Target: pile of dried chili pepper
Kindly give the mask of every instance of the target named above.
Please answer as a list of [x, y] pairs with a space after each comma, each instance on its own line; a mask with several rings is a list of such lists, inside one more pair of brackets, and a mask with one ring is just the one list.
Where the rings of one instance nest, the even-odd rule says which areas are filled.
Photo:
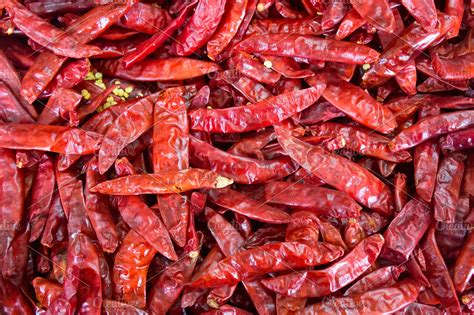
[[348, 0], [142, 0], [0, 0], [0, 314], [236, 314], [473, 314], [474, 310], [474, 3], [468, 0]]

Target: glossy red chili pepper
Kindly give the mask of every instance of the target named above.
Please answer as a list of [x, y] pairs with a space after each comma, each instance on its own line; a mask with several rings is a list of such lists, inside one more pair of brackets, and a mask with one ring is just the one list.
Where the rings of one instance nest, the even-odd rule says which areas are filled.
[[396, 173], [394, 177], [394, 183], [393, 183], [395, 187], [394, 194], [395, 205], [396, 211], [397, 213], [401, 211], [405, 205], [407, 203], [409, 194], [408, 193], [408, 189], [407, 178], [406, 174], [402, 173]]
[[213, 34], [217, 29], [225, 10], [226, 0], [207, 0], [205, 1], [200, 1], [197, 6], [194, 13], [176, 40], [172, 45], [171, 52], [179, 56], [186, 56], [190, 55], [203, 46], [210, 40]]
[[466, 150], [472, 148], [474, 145], [474, 128], [464, 130], [460, 131], [451, 133], [445, 136], [440, 139], [440, 146], [443, 151], [449, 151]]
[[438, 171], [434, 194], [434, 218], [438, 221], [449, 223], [451, 223], [455, 221], [456, 208], [458, 203], [462, 179], [465, 167], [464, 162], [466, 155], [460, 152], [456, 152], [446, 156], [441, 162]]
[[377, 60], [379, 55], [376, 51], [366, 46], [340, 41], [324, 39], [308, 35], [276, 34], [269, 34], [267, 35], [255, 35], [248, 38], [239, 43], [235, 48], [235, 50], [251, 53], [259, 53], [267, 55], [308, 58], [309, 59], [357, 64], [371, 63]]
[[409, 12], [421, 26], [428, 29], [431, 28], [431, 29], [435, 28], [438, 21], [436, 7], [434, 1], [430, 0], [402, 0], [401, 3]]
[[265, 195], [267, 203], [281, 204], [289, 206], [295, 209], [311, 211], [318, 215], [323, 215], [333, 217], [359, 217], [361, 208], [347, 193], [320, 187], [314, 187], [297, 183], [283, 182], [274, 181], [265, 185]]
[[296, 242], [285, 242], [283, 243], [274, 243], [248, 250], [242, 251], [237, 254], [222, 260], [213, 268], [203, 275], [193, 281], [190, 285], [194, 287], [213, 287], [225, 284], [231, 284], [266, 273], [317, 265], [324, 264], [339, 258], [342, 254], [342, 249], [332, 245], [321, 243], [316, 246], [309, 246]]
[[82, 81], [90, 70], [91, 65], [89, 59], [79, 59], [81, 60], [74, 61], [67, 64], [59, 71], [55, 77], [49, 84], [43, 92], [42, 96], [52, 94], [57, 88], [71, 89]]
[[458, 111], [424, 118], [412, 126], [401, 131], [389, 144], [390, 149], [395, 152], [416, 146], [422, 142], [434, 137], [466, 128], [474, 124], [474, 111], [467, 111]]
[[389, 5], [388, 1], [362, 1], [350, 1], [353, 7], [365, 20], [376, 28], [380, 30], [388, 32], [392, 32], [394, 27], [394, 17]]
[[356, 121], [370, 128], [383, 133], [389, 133], [397, 127], [397, 123], [390, 110], [386, 108], [358, 87], [350, 83], [328, 74], [329, 75], [318, 76], [307, 80], [310, 85], [323, 84], [324, 82], [327, 86], [323, 93], [324, 98], [333, 105]]
[[[346, 192], [354, 199], [362, 204], [379, 212], [384, 215], [389, 215], [392, 211], [392, 197], [388, 187], [367, 170], [348, 160], [328, 152], [320, 147], [309, 145], [302, 141], [292, 137], [289, 131], [285, 130], [280, 127], [274, 127], [280, 144], [283, 148], [296, 162], [309, 171], [320, 177], [323, 181], [339, 190]], [[351, 183], [355, 178], [366, 190], [361, 191]]]
[[[228, 64], [230, 68], [234, 68], [243, 74], [261, 83], [271, 85], [275, 85], [279, 80], [281, 76], [280, 74], [268, 68], [261, 62], [257, 59], [249, 54], [244, 52], [239, 52], [228, 60]], [[239, 76], [239, 72], [231, 74], [234, 76]]]
[[305, 89], [300, 91], [291, 92], [267, 99], [252, 105], [233, 108], [209, 110], [207, 109], [199, 109], [190, 111], [190, 128], [197, 130], [204, 130], [210, 132], [219, 132], [224, 133], [237, 132], [241, 132], [260, 129], [281, 121], [306, 108], [311, 105], [319, 98], [326, 85], [318, 85], [317, 87]]
[[245, 35], [248, 36], [255, 35], [278, 34], [285, 34], [316, 35], [320, 35], [323, 31], [320, 22], [312, 18], [304, 18], [302, 19], [255, 19], [251, 22]]
[[82, 98], [82, 96], [74, 90], [62, 88], [58, 88], [53, 92], [43, 110], [37, 120], [37, 124], [49, 125], [62, 124], [64, 121], [69, 122], [70, 125], [75, 126], [79, 125], [79, 119], [77, 109]]
[[345, 291], [344, 296], [350, 296], [364, 293], [375, 289], [382, 288], [388, 286], [394, 285], [399, 277], [406, 269], [402, 266], [387, 266], [375, 270], [366, 275], [361, 278]]
[[291, 274], [269, 279], [262, 280], [262, 283], [271, 290], [286, 295], [296, 297], [315, 297], [327, 295], [345, 286], [365, 272], [377, 258], [382, 248], [384, 241], [383, 237], [379, 234], [375, 234], [365, 239], [343, 258], [334, 264], [327, 268], [322, 270], [295, 272]]
[[127, 28], [137, 30], [137, 31], [149, 34], [153, 34], [162, 29], [170, 22], [170, 18], [166, 10], [157, 6], [133, 0], [128, 2], [134, 4], [120, 19], [117, 25]]
[[429, 229], [425, 240], [421, 247], [426, 261], [426, 275], [431, 284], [431, 288], [434, 294], [438, 297], [441, 304], [447, 311], [456, 314], [460, 314], [460, 305], [456, 295], [456, 293], [454, 285], [442, 256], [437, 245], [435, 234], [435, 226], [433, 225]]

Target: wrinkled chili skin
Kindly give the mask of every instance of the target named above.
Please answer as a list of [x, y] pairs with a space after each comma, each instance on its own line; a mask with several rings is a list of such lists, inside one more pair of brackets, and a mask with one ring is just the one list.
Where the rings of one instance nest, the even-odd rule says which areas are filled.
[[474, 240], [474, 235], [471, 231], [466, 239], [465, 238], [464, 244], [456, 260], [454, 267], [453, 277], [453, 281], [456, 291], [460, 293], [465, 291], [468, 286], [469, 288], [469, 283], [472, 278], [473, 272], [473, 262]]
[[379, 55], [376, 51], [365, 46], [344, 42], [322, 39], [307, 35], [268, 34], [270, 35], [255, 35], [248, 38], [239, 43], [234, 49], [244, 51], [251, 53], [258, 53], [279, 56], [283, 56], [307, 58], [311, 59], [356, 64], [372, 63], [378, 59]]
[[208, 132], [231, 133], [250, 131], [266, 127], [279, 122], [305, 109], [317, 101], [326, 86], [322, 84], [316, 87], [288, 93], [273, 97], [248, 106], [243, 106], [235, 108], [219, 109], [197, 109], [189, 112], [190, 122], [190, 128], [196, 130], [203, 130]]
[[[357, 201], [364, 205], [377, 211], [384, 215], [389, 215], [393, 208], [391, 192], [383, 183], [365, 169], [348, 160], [328, 152], [319, 147], [309, 145], [297, 139], [292, 137], [290, 133], [279, 126], [276, 131], [279, 142], [287, 153], [299, 164], [322, 179], [327, 183], [342, 191], [346, 192]], [[362, 179], [365, 184], [366, 191], [362, 192], [350, 183], [356, 178], [359, 178], [358, 181]]]
[[447, 151], [452, 151], [465, 150], [470, 149], [474, 147], [474, 128], [467, 129], [451, 133], [445, 136], [440, 139], [440, 146], [442, 150]]

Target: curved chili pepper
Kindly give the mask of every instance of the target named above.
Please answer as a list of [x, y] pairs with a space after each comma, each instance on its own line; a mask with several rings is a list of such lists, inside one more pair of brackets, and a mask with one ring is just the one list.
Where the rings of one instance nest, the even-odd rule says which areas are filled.
[[455, 288], [443, 258], [438, 248], [435, 236], [435, 227], [433, 224], [428, 231], [426, 238], [421, 247], [426, 260], [426, 275], [431, 284], [431, 288], [433, 292], [439, 299], [442, 305], [446, 310], [448, 312], [455, 314], [461, 313], [460, 309], [460, 305], [457, 297]]
[[[276, 125], [275, 130], [280, 144], [283, 148], [296, 162], [309, 171], [319, 177], [328, 184], [338, 189], [347, 193], [358, 202], [385, 215], [389, 215], [392, 211], [392, 197], [388, 188], [377, 178], [366, 169], [348, 160], [328, 152], [320, 147], [310, 145], [291, 136], [290, 132]], [[351, 183], [355, 178], [366, 189], [362, 192]]]
[[312, 85], [325, 83], [327, 86], [323, 93], [324, 98], [333, 105], [356, 121], [370, 128], [383, 133], [390, 133], [393, 129], [397, 127], [397, 123], [393, 115], [388, 108], [386, 108], [357, 86], [333, 76], [326, 75], [307, 79], [308, 83]]
[[357, 64], [362, 64], [375, 62], [379, 56], [378, 52], [366, 46], [345, 42], [320, 38], [308, 35], [278, 34], [269, 34], [267, 35], [254, 35], [240, 42], [234, 49], [238, 51], [244, 51], [250, 53], [257, 53], [269, 55], [307, 58], [309, 59]]
[[232, 180], [223, 177], [214, 172], [200, 169], [188, 169], [181, 171], [169, 171], [151, 174], [135, 175], [128, 176], [115, 179], [101, 183], [90, 190], [93, 192], [99, 192], [103, 194], [116, 195], [122, 195], [157, 194], [164, 194], [179, 193], [194, 189], [207, 188], [222, 188], [232, 184]]
[[83, 58], [93, 56], [100, 53], [100, 49], [94, 46], [83, 44], [70, 35], [35, 15], [18, 2], [13, 0], [11, 1], [7, 1], [5, 5], [11, 17], [14, 24], [27, 36], [43, 47], [46, 47], [58, 55], [73, 58]]
[[275, 278], [262, 280], [262, 283], [271, 290], [288, 296], [297, 297], [315, 297], [327, 295], [345, 286], [349, 283], [354, 280], [367, 270], [377, 258], [382, 248], [384, 241], [383, 237], [379, 234], [375, 234], [365, 239], [350, 252], [340, 260], [329, 267], [323, 270], [296, 272], [288, 275], [280, 276]]
[[98, 150], [103, 136], [93, 132], [87, 132], [80, 129], [60, 126], [39, 125], [29, 124], [0, 124], [0, 147], [4, 148], [34, 150], [40, 150], [54, 152], [65, 154], [73, 154], [84, 155], [91, 154]]
[[464, 161], [466, 159], [466, 155], [460, 152], [456, 152], [446, 156], [441, 162], [436, 180], [434, 195], [434, 218], [438, 221], [449, 223], [455, 222], [456, 207], [458, 203], [462, 180], [465, 168]]
[[45, 154], [44, 154], [39, 162], [32, 188], [31, 194], [31, 198], [28, 216], [29, 218], [29, 223], [31, 227], [30, 242], [37, 240], [41, 236], [49, 211], [53, 199], [54, 189], [56, 184], [52, 159]]
[[285, 212], [276, 208], [271, 207], [254, 199], [250, 198], [244, 194], [228, 188], [224, 189], [214, 190], [209, 191], [209, 200], [220, 206], [258, 221], [279, 224], [288, 223], [290, 220], [290, 216]]
[[248, 0], [227, 0], [226, 7], [221, 21], [213, 36], [209, 40], [207, 43], [207, 54], [211, 60], [215, 60], [217, 55], [221, 53], [231, 41], [238, 31], [239, 27], [244, 19], [246, 12], [246, 8]]
[[274, 243], [243, 251], [222, 260], [205, 274], [193, 280], [190, 285], [194, 287], [213, 287], [226, 284], [231, 284], [270, 272], [274, 272], [323, 264], [330, 262], [342, 256], [343, 252], [340, 248], [332, 245], [321, 243], [310, 247], [306, 245], [296, 242], [285, 242], [283, 243]]
[[283, 204], [291, 207], [295, 209], [311, 211], [318, 215], [323, 215], [333, 217], [359, 217], [361, 208], [347, 193], [320, 187], [314, 187], [297, 183], [281, 182], [274, 181], [265, 185], [265, 195], [267, 203]]
[[417, 56], [417, 52], [422, 51], [428, 47], [436, 40], [442, 36], [450, 29], [452, 22], [446, 15], [439, 15], [441, 25], [437, 28], [431, 29], [424, 29], [416, 22], [408, 27], [386, 47], [378, 60], [364, 75], [362, 79], [362, 87], [364, 88], [376, 86], [382, 84], [395, 75], [404, 68], [411, 59]]
[[190, 143], [191, 165], [212, 170], [239, 183], [247, 184], [262, 183], [277, 179], [280, 179], [292, 173], [296, 170], [292, 161], [288, 158], [284, 157], [269, 161], [237, 156], [222, 151], [191, 136]]
[[200, 1], [197, 6], [194, 13], [174, 43], [172, 44], [171, 51], [172, 52], [179, 56], [188, 56], [207, 43], [217, 29], [225, 10], [226, 0], [206, 0], [204, 1]]
[[384, 232], [385, 244], [381, 256], [383, 258], [397, 263], [401, 263], [405, 262], [430, 225], [432, 219], [429, 207], [425, 204], [415, 199], [408, 202], [399, 214], [393, 219], [385, 233]]
[[150, 291], [149, 306], [150, 311], [154, 314], [165, 314], [168, 310], [172, 306], [182, 293], [185, 284], [191, 280], [192, 274], [198, 260], [202, 245], [203, 239], [203, 235], [195, 230], [194, 215], [192, 214], [189, 219], [189, 224], [187, 228], [186, 243], [183, 252], [182, 257], [177, 261], [165, 269], [153, 285]]
[[121, 58], [121, 62], [124, 63], [125, 67], [129, 68], [138, 62], [141, 61], [151, 54], [159, 47], [184, 23], [186, 18], [191, 10], [198, 1], [191, 1], [179, 14], [179, 16], [170, 23], [168, 25], [163, 31], [156, 32], [153, 36], [139, 44], [134, 51], [128, 53]]
[[[384, 313], [391, 313], [401, 309], [415, 301], [422, 288], [418, 283], [411, 279], [405, 279], [393, 285], [349, 297], [341, 297], [331, 298], [323, 302], [306, 307], [304, 314], [345, 314], [349, 311], [353, 314], [360, 314], [371, 313], [375, 314]], [[388, 300], [383, 297], [390, 297]]]
[[401, 131], [389, 144], [390, 149], [395, 152], [413, 147], [431, 138], [455, 131], [467, 128], [474, 124], [474, 111], [467, 111], [458, 111], [424, 118], [412, 126]]
[[267, 99], [251, 105], [232, 108], [210, 110], [206, 109], [198, 109], [189, 112], [190, 120], [190, 128], [197, 130], [204, 130], [210, 132], [230, 133], [250, 131], [266, 127], [281, 121], [306, 108], [314, 103], [319, 98], [325, 87], [322, 83], [316, 87], [287, 93]]

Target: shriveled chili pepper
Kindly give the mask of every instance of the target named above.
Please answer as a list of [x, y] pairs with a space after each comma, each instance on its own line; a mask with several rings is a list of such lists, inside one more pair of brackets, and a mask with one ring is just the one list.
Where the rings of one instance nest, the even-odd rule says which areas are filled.
[[474, 147], [474, 128], [470, 128], [468, 129], [459, 131], [451, 133], [447, 135], [440, 139], [440, 146], [442, 150], [456, 151], [459, 150], [466, 150]]
[[[391, 195], [388, 188], [383, 183], [367, 170], [348, 160], [328, 152], [322, 148], [316, 146], [312, 146], [302, 141], [292, 137], [289, 131], [285, 130], [280, 127], [275, 127], [275, 129], [279, 142], [283, 148], [296, 162], [309, 171], [319, 177], [325, 182], [333, 186], [339, 190], [344, 191], [357, 201], [364, 205], [377, 211], [384, 215], [389, 215], [393, 208]], [[361, 191], [351, 184], [352, 178], [357, 178], [357, 180], [366, 189]]]
[[406, 174], [402, 173], [396, 173], [394, 177], [394, 183], [395, 189], [394, 194], [396, 213], [400, 212], [408, 201], [408, 191], [407, 178]]
[[219, 132], [224, 133], [237, 132], [241, 132], [260, 129], [281, 121], [301, 111], [314, 103], [319, 98], [326, 85], [321, 84], [314, 88], [310, 88], [299, 91], [291, 92], [270, 98], [251, 105], [234, 108], [220, 109], [211, 110], [205, 109], [200, 109], [194, 110], [189, 113], [190, 119], [190, 128], [197, 130], [204, 130], [210, 132]]
[[342, 249], [335, 246], [323, 243], [311, 247], [297, 242], [284, 242], [282, 243], [275, 243], [240, 252], [237, 254], [222, 260], [213, 268], [203, 275], [193, 281], [190, 285], [194, 287], [213, 287], [225, 284], [231, 284], [266, 273], [317, 265], [324, 264], [339, 258], [342, 254]]
[[348, 296], [364, 293], [374, 289], [376, 289], [395, 284], [401, 273], [403, 273], [405, 269], [403, 266], [386, 266], [378, 269], [364, 276], [355, 283], [345, 291], [344, 295]]
[[267, 55], [298, 57], [318, 60], [340, 62], [354, 64], [372, 63], [378, 59], [379, 55], [376, 51], [366, 46], [345, 42], [319, 38], [314, 36], [289, 34], [269, 34], [267, 35], [255, 35], [248, 38], [239, 43], [235, 48], [236, 50], [245, 51], [249, 53], [259, 53]]
[[70, 89], [59, 88], [54, 91], [37, 120], [37, 124], [50, 125], [60, 124], [66, 121], [71, 125], [76, 127], [79, 123], [79, 118], [76, 110], [82, 98], [80, 94], [75, 91]]
[[461, 186], [462, 178], [464, 171], [464, 160], [466, 159], [466, 155], [460, 152], [455, 152], [445, 157], [440, 164], [436, 181], [434, 196], [434, 218], [438, 221], [449, 223], [455, 222], [456, 207], [458, 203]]
[[343, 287], [354, 280], [370, 267], [370, 266], [377, 258], [382, 248], [384, 241], [383, 237], [379, 234], [375, 234], [365, 239], [343, 258], [329, 267], [323, 270], [297, 272], [287, 275], [281, 276], [271, 279], [261, 280], [265, 286], [273, 291], [286, 295], [296, 297], [315, 297], [327, 295]]
[[171, 51], [180, 56], [186, 56], [190, 55], [209, 41], [213, 34], [217, 29], [225, 10], [226, 1], [220, 0], [207, 0], [205, 1], [200, 1], [197, 6], [193, 15], [185, 26], [184, 28], [171, 47]]

